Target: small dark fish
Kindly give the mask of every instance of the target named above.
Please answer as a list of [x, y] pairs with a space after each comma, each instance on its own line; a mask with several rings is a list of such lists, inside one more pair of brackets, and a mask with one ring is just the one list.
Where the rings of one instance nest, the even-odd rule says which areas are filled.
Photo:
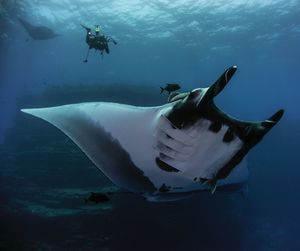
[[108, 196], [107, 195], [103, 193], [99, 193], [91, 192], [91, 195], [87, 198], [84, 199], [87, 204], [89, 201], [94, 202], [97, 204], [101, 202], [106, 202], [110, 200]]
[[161, 88], [161, 92], [160, 93], [164, 92], [162, 91], [167, 91], [170, 95], [170, 93], [180, 89], [181, 88], [179, 84], [173, 83], [169, 83], [171, 84], [165, 84], [167, 85], [163, 88], [164, 87], [159, 87]]

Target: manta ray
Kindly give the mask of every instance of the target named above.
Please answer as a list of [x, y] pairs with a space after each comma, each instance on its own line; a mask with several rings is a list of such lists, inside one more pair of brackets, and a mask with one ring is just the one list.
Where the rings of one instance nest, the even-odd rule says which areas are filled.
[[42, 119], [54, 125], [67, 135], [110, 180], [119, 187], [141, 195], [149, 201], [167, 201], [180, 199], [202, 191], [238, 191], [247, 180], [248, 170], [244, 157], [282, 117], [283, 110], [278, 111], [265, 121], [252, 122], [238, 120], [221, 111], [214, 103], [214, 99], [223, 89], [236, 71], [237, 67], [233, 66], [225, 71], [214, 84], [206, 88], [198, 88], [188, 92], [175, 95], [164, 105], [151, 107], [141, 107], [123, 104], [104, 102], [92, 102], [66, 105], [48, 108], [22, 109], [22, 111]]
[[30, 36], [35, 40], [45, 40], [54, 38], [61, 35], [55, 33], [53, 30], [47, 27], [43, 26], [37, 26], [33, 25], [26, 21], [20, 18], [18, 18], [20, 22]]

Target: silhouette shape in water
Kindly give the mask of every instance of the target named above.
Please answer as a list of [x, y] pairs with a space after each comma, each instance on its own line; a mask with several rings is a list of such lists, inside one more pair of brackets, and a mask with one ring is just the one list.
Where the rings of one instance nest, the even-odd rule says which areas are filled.
[[239, 190], [242, 184], [246, 183], [248, 175], [248, 168], [243, 160], [246, 155], [281, 118], [283, 114], [283, 109], [278, 111], [265, 121], [253, 122], [237, 120], [220, 110], [214, 103], [214, 99], [225, 87], [236, 71], [237, 67], [233, 66], [225, 71], [211, 87], [194, 89], [190, 92], [179, 94], [170, 99], [168, 103], [160, 106], [152, 107], [139, 107], [114, 103], [96, 102], [66, 105], [48, 108], [24, 109], [22, 111], [45, 120], [57, 127], [75, 142], [99, 169], [114, 183], [120, 187], [143, 196], [150, 201], [164, 201], [180, 199], [202, 191], [228, 191], [228, 186], [233, 190]]
[[45, 26], [37, 26], [33, 25], [26, 21], [20, 18], [18, 18], [20, 22], [32, 39], [37, 40], [46, 40], [54, 38], [61, 35], [55, 33], [53, 30]]

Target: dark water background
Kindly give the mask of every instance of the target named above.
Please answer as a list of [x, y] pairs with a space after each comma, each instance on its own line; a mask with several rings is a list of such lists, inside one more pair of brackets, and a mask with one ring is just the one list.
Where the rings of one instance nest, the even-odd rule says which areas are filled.
[[[299, 97], [300, 61], [300, 4], [295, 1], [254, 1], [242, 3], [238, 1], [207, 3], [203, 1], [100, 1], [76, 1], [1, 1], [0, 38], [0, 139], [0, 250], [300, 250], [300, 191], [299, 179], [300, 101]], [[164, 104], [166, 96], [159, 95], [159, 86], [175, 81], [181, 84], [184, 90], [208, 86], [228, 67], [234, 64], [238, 65], [238, 70], [228, 86], [216, 100], [219, 107], [236, 117], [249, 120], [263, 120], [280, 108], [284, 108], [286, 113], [280, 122], [249, 155], [247, 160], [250, 171], [248, 197], [244, 198], [239, 194], [203, 194], [181, 201], [169, 203], [150, 203], [135, 195], [129, 194], [116, 194], [110, 202], [99, 205], [85, 204], [83, 200], [92, 191], [104, 191], [115, 188], [68, 138], [55, 128], [45, 122], [20, 113], [19, 108], [40, 107], [86, 101], [111, 101], [145, 106]], [[111, 54], [101, 59], [99, 54], [91, 52], [88, 64], [82, 62], [86, 52], [85, 35], [79, 23], [88, 25], [101, 24], [105, 33], [112, 35], [118, 42], [117, 46], [111, 45]], [[52, 40], [32, 41], [17, 20], [18, 16], [37, 24], [47, 25], [63, 35]]]

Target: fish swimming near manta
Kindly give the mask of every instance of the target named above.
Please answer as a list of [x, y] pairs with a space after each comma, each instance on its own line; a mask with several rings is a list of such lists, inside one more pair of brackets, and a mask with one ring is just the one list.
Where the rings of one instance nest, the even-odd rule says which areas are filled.
[[37, 26], [33, 25], [26, 21], [20, 18], [18, 18], [20, 22], [32, 39], [37, 40], [45, 40], [54, 38], [61, 35], [55, 33], [53, 30], [45, 26]]
[[165, 87], [160, 87], [161, 91], [160, 93], [164, 93], [162, 92], [164, 91], [168, 92], [169, 95], [170, 93], [178, 90], [181, 88], [179, 84], [175, 83], [168, 83], [170, 84], [166, 84]]
[[128, 191], [142, 195], [149, 201], [167, 201], [180, 199], [204, 191], [216, 192], [238, 190], [247, 181], [248, 170], [244, 157], [282, 117], [283, 110], [278, 111], [266, 120], [257, 122], [253, 122], [238, 120], [221, 111], [214, 103], [214, 99], [224, 88], [236, 71], [237, 67], [233, 66], [225, 71], [214, 84], [206, 88], [198, 88], [186, 93], [182, 93], [175, 96], [164, 105], [152, 107], [140, 107], [122, 104], [103, 102], [80, 103], [47, 108], [27, 109], [22, 109], [22, 111], [42, 119], [54, 125], [69, 137], [110, 180], [118, 186]]

